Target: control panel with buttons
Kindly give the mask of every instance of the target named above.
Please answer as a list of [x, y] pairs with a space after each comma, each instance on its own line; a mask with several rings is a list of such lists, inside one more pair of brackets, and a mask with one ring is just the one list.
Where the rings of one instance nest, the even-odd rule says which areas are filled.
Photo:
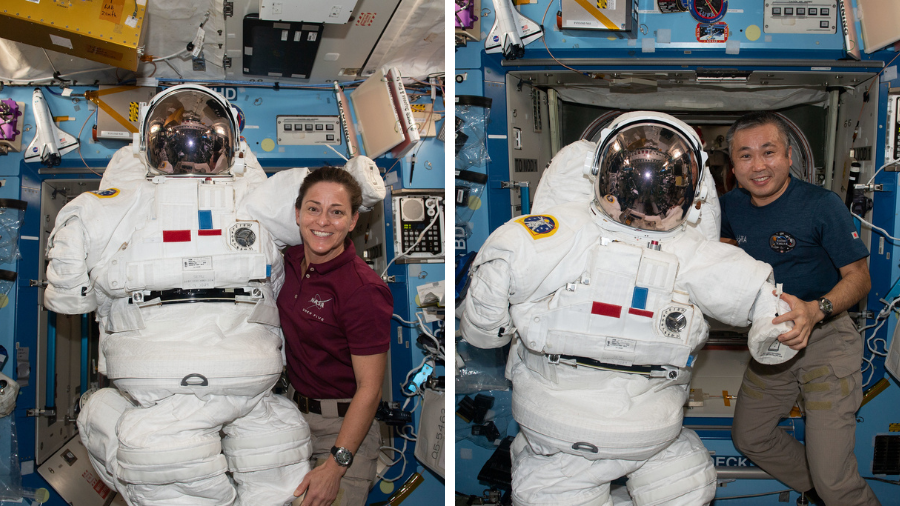
[[794, 34], [817, 33], [837, 33], [838, 28], [837, 9], [834, 2], [812, 1], [804, 1], [800, 7], [796, 0], [771, 0], [765, 3], [764, 16], [764, 33], [789, 33]]
[[397, 258], [396, 263], [442, 263], [444, 256], [443, 237], [444, 202], [442, 196], [432, 195], [403, 195], [399, 196], [395, 194], [392, 198], [394, 225], [394, 252], [396, 256], [407, 251], [405, 256]]
[[279, 116], [276, 119], [277, 144], [282, 145], [314, 145], [323, 144], [340, 145], [342, 141], [339, 116]]

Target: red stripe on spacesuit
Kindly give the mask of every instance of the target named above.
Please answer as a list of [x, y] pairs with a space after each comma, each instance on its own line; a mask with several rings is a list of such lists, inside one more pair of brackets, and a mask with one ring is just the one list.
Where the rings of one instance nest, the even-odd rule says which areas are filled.
[[218, 236], [222, 235], [222, 230], [220, 229], [213, 229], [211, 230], [198, 230], [198, 236]]
[[622, 306], [609, 304], [600, 302], [593, 302], [591, 313], [594, 314], [611, 317], [620, 318], [621, 314]]
[[640, 316], [649, 317], [647, 318], [652, 318], [654, 313], [651, 311], [644, 310], [635, 308], [629, 308], [628, 312], [635, 315]]
[[191, 230], [167, 230], [163, 232], [163, 242], [191, 242]]

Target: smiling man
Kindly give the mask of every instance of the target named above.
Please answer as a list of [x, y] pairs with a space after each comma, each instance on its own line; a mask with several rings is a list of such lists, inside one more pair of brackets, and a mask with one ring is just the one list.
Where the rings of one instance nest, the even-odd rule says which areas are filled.
[[[790, 176], [792, 154], [786, 124], [774, 113], [758, 112], [743, 116], [731, 126], [726, 137], [739, 187], [722, 197], [721, 241], [737, 245], [755, 258], [773, 265], [775, 279], [784, 284], [784, 298], [792, 309], [772, 322], [794, 321], [794, 329], [778, 337], [781, 344], [800, 351], [789, 362], [766, 366], [751, 359], [737, 400], [732, 432], [735, 446], [768, 473], [800, 492], [805, 492], [814, 504], [843, 505], [880, 505], [877, 498], [859, 474], [854, 452], [856, 416], [862, 397], [860, 368], [864, 343], [846, 311], [867, 294], [871, 286], [866, 260], [869, 251], [861, 241], [847, 209], [837, 194]], [[787, 417], [798, 396], [802, 395], [806, 420], [806, 446], [776, 427], [781, 418]]]

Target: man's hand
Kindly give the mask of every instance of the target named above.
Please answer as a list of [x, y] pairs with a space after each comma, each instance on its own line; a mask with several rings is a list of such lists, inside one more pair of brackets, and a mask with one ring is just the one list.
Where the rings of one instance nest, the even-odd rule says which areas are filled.
[[809, 337], [815, 325], [825, 317], [819, 308], [817, 300], [808, 302], [783, 292], [781, 299], [788, 303], [792, 310], [787, 313], [780, 315], [773, 319], [772, 323], [776, 324], [788, 321], [794, 321], [794, 326], [792, 330], [779, 336], [778, 340], [792, 349], [797, 350], [803, 349], [807, 346]]
[[330, 506], [336, 498], [340, 488], [340, 481], [347, 469], [339, 465], [329, 456], [324, 464], [317, 467], [305, 475], [302, 481], [294, 493], [295, 498], [305, 493], [307, 493], [302, 502], [302, 506]]

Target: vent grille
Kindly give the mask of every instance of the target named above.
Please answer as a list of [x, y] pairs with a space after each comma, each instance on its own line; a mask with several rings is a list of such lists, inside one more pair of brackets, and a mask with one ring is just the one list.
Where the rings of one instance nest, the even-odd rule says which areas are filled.
[[874, 452], [872, 469], [873, 474], [896, 475], [900, 474], [900, 435], [880, 435], [875, 437]]
[[542, 133], [541, 99], [541, 95], [539, 90], [533, 88], [531, 92], [532, 101], [533, 109], [533, 119], [534, 123], [533, 127], [535, 133]]

